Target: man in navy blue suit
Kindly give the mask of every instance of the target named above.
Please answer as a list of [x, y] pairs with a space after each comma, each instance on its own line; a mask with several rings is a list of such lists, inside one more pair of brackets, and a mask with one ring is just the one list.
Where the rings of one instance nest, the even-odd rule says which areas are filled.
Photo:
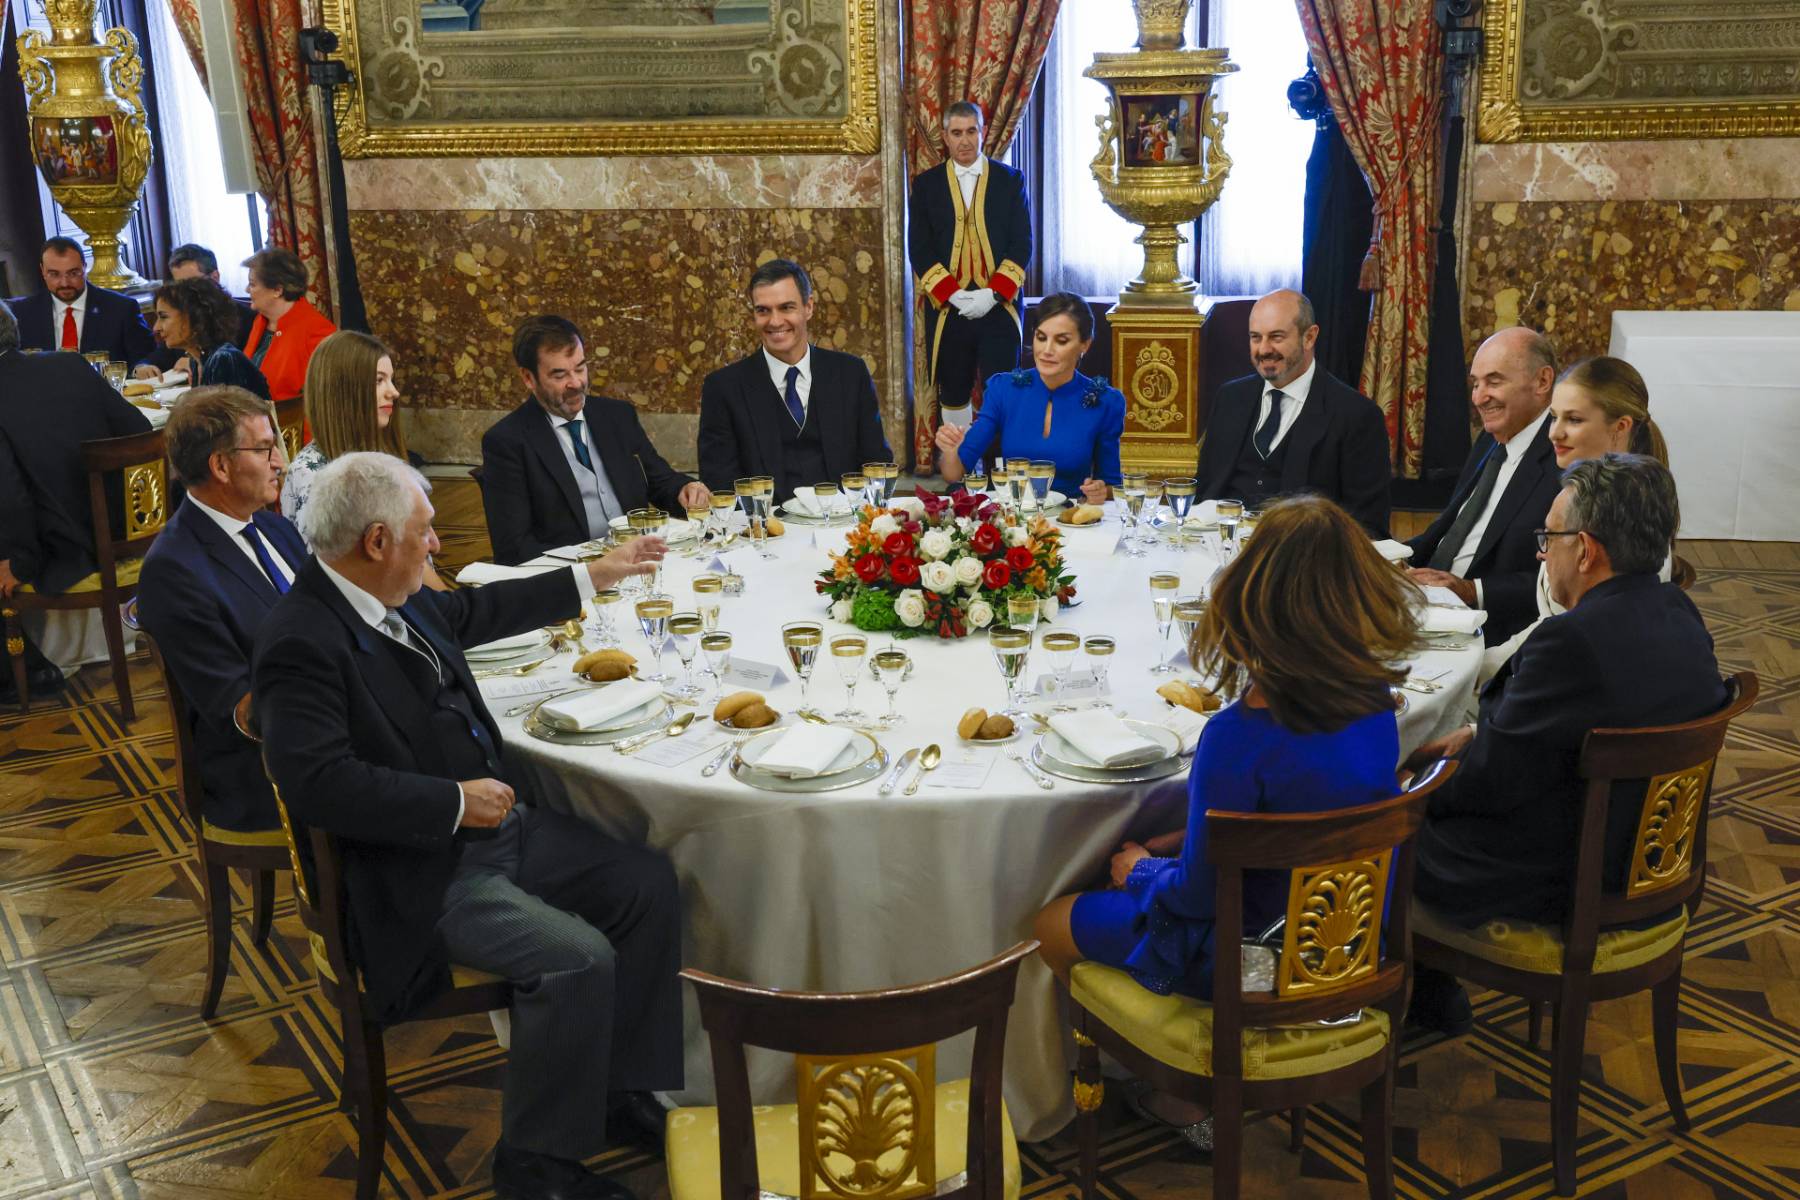
[[40, 271], [46, 289], [14, 300], [12, 305], [20, 327], [22, 347], [42, 351], [67, 350], [107, 353], [110, 359], [136, 366], [150, 357], [157, 347], [136, 300], [86, 281], [86, 258], [82, 247], [70, 238], [57, 236], [46, 241], [40, 255]]
[[240, 832], [277, 827], [279, 821], [260, 760], [260, 748], [248, 733], [252, 650], [258, 629], [308, 558], [302, 539], [288, 520], [266, 508], [276, 500], [285, 463], [270, 404], [239, 387], [199, 387], [181, 398], [164, 429], [169, 461], [188, 494], [146, 556], [138, 589], [140, 621], [157, 645], [189, 708], [177, 718], [189, 721], [199, 753], [207, 822]]

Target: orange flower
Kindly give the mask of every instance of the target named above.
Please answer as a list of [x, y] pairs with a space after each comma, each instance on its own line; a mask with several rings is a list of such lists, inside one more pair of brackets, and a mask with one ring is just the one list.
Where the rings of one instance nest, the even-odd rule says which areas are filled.
[[1034, 567], [1026, 575], [1026, 584], [1033, 592], [1042, 593], [1047, 586], [1048, 578], [1042, 567]]

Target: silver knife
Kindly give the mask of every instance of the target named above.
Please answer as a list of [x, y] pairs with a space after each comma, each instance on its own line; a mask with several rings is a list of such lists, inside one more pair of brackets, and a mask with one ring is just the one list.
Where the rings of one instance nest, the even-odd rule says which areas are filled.
[[878, 790], [878, 795], [885, 796], [891, 794], [899, 780], [918, 757], [921, 752], [917, 747], [906, 751], [899, 759]]
[[1054, 788], [1054, 781], [1038, 766], [1016, 750], [1008, 750], [1007, 755], [1020, 765], [1041, 789], [1050, 790]]

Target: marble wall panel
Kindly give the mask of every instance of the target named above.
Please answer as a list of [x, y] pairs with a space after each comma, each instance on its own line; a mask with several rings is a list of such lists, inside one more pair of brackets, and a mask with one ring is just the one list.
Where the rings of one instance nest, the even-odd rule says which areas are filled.
[[1468, 194], [1472, 202], [1615, 200], [1722, 200], [1800, 197], [1800, 138], [1719, 138], [1602, 142], [1485, 144], [1471, 147]]

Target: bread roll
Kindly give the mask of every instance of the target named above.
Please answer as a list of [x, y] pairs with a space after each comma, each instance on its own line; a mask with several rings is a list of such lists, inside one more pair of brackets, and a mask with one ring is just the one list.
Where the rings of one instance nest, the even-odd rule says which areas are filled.
[[1192, 685], [1184, 681], [1173, 680], [1165, 683], [1157, 688], [1157, 694], [1172, 704], [1203, 714], [1217, 710], [1222, 704], [1218, 697], [1205, 688]]
[[977, 740], [995, 740], [1010, 737], [1016, 728], [1012, 719], [1002, 714], [995, 714], [986, 718], [981, 724], [975, 736]]
[[[634, 656], [620, 649], [604, 649], [579, 656], [572, 665], [572, 670], [578, 674], [587, 674], [590, 668], [602, 663], [616, 663], [626, 668], [627, 674], [637, 664]], [[624, 676], [613, 676], [619, 678]]]
[[716, 705], [713, 713], [714, 719], [721, 722], [733, 719], [736, 714], [754, 704], [761, 704], [765, 698], [759, 693], [745, 690], [722, 697]]
[[979, 707], [972, 707], [963, 714], [958, 723], [957, 730], [959, 736], [965, 739], [973, 739], [979, 736], [979, 732], [988, 717], [986, 710]]
[[133, 381], [125, 384], [121, 391], [123, 395], [129, 397], [150, 395], [155, 389], [151, 383], [143, 381]]
[[755, 729], [774, 724], [781, 715], [759, 699], [736, 711], [731, 720], [731, 724], [737, 729]]
[[1103, 516], [1103, 509], [1099, 506], [1088, 504], [1082, 504], [1075, 507], [1068, 512], [1064, 519], [1067, 524], [1080, 526], [1095, 523], [1101, 520]]
[[592, 682], [609, 682], [621, 680], [631, 675], [634, 668], [630, 665], [614, 660], [594, 662], [583, 672], [584, 676]]
[[771, 516], [765, 519], [764, 525], [767, 535], [771, 537], [781, 536], [785, 531], [785, 524], [778, 518]]

